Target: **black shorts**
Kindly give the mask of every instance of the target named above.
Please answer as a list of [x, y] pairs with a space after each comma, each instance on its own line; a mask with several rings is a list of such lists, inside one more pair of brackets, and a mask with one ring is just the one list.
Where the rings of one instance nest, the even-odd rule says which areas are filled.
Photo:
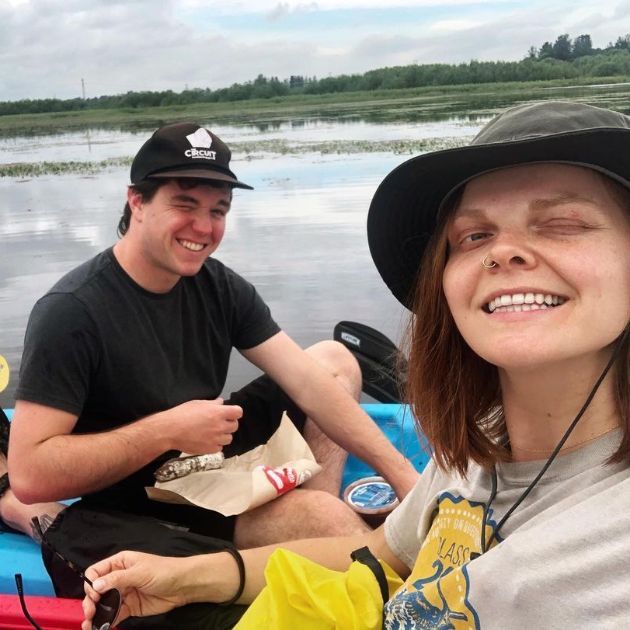
[[[165, 556], [183, 557], [220, 551], [230, 544], [222, 540], [197, 534], [167, 525], [153, 518], [106, 510], [90, 510], [79, 503], [70, 506], [60, 514], [47, 530], [45, 535], [50, 544], [83, 571], [95, 561], [109, 556], [124, 549], [147, 552]], [[125, 630], [134, 628], [179, 630], [184, 628], [194, 630], [221, 630], [232, 628], [246, 610], [246, 606], [236, 605], [196, 604], [177, 608], [165, 614], [142, 618], [129, 619], [117, 626]], [[52, 577], [56, 593], [59, 597], [82, 598], [84, 593], [82, 580], [56, 555], [48, 547], [42, 546], [42, 553], [45, 566]]]
[[[101, 507], [85, 499], [75, 503], [61, 513], [46, 532], [51, 543], [65, 556], [82, 569], [97, 561], [124, 549], [149, 552], [161, 555], [184, 556], [210, 552], [225, 547], [225, 542], [233, 539], [236, 516], [226, 517], [218, 513], [192, 506], [178, 505], [151, 502], [152, 511], [150, 516]], [[244, 411], [232, 443], [223, 450], [227, 457], [245, 452], [268, 441], [278, 427], [285, 410], [299, 431], [303, 432], [306, 416], [268, 376], [262, 376], [231, 395], [224, 403], [240, 405]], [[179, 613], [175, 611], [146, 623], [139, 620], [122, 624], [123, 628], [231, 628], [243, 612], [244, 607], [222, 607], [213, 605], [185, 606]], [[57, 595], [63, 597], [82, 597], [83, 583], [59, 558], [43, 547], [42, 552], [47, 570], [51, 576]]]
[[225, 404], [240, 405], [243, 409], [243, 416], [239, 422], [239, 429], [234, 435], [234, 441], [223, 449], [225, 456], [228, 457], [246, 452], [261, 444], [266, 443], [279, 426], [283, 414], [285, 410], [296, 427], [302, 434], [306, 418], [305, 414], [269, 377], [265, 375], [256, 379], [237, 392], [232, 392]]

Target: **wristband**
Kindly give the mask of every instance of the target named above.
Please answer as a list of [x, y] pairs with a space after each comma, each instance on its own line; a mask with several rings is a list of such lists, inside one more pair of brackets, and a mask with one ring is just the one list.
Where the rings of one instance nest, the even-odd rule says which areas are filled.
[[233, 547], [227, 547], [221, 551], [229, 552], [235, 560], [238, 567], [240, 583], [236, 594], [229, 600], [218, 605], [222, 606], [229, 606], [236, 603], [243, 593], [245, 585], [245, 566], [241, 555], [237, 549]]

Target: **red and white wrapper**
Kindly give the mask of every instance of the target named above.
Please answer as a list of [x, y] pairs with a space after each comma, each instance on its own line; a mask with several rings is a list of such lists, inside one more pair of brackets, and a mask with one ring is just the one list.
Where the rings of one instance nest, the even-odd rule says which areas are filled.
[[144, 488], [151, 499], [169, 503], [190, 504], [215, 511], [227, 516], [243, 513], [276, 498], [305, 482], [321, 470], [305, 440], [285, 413], [279, 427], [267, 443], [243, 454], [225, 459], [220, 469], [190, 473], [186, 476], [164, 482], [156, 482], [155, 486]]

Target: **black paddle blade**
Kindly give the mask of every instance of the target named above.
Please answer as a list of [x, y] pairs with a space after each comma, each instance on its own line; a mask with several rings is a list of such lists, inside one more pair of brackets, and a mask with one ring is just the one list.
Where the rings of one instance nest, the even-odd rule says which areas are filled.
[[357, 360], [361, 369], [363, 380], [363, 391], [380, 402], [391, 403], [400, 403], [402, 398], [401, 393], [405, 380], [406, 364], [400, 357], [400, 352], [396, 345], [386, 336], [373, 328], [366, 325], [350, 321], [341, 321], [335, 327], [333, 333], [333, 339], [341, 343], [350, 350]]

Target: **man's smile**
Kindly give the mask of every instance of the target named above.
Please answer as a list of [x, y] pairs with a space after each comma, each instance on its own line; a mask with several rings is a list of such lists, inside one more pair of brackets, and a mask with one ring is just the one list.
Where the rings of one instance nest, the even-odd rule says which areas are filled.
[[177, 242], [185, 248], [191, 251], [196, 252], [200, 251], [206, 247], [206, 244], [194, 242], [189, 240], [177, 239]]

